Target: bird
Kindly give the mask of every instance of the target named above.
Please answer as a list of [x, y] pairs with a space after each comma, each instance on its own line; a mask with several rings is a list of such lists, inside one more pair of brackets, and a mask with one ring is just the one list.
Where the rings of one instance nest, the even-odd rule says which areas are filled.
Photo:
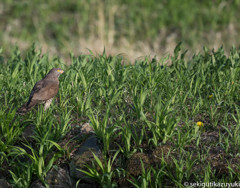
[[45, 103], [44, 109], [45, 111], [49, 108], [51, 103], [53, 99], [57, 94], [59, 89], [59, 81], [58, 79], [61, 74], [65, 72], [60, 68], [52, 68], [44, 78], [36, 83], [31, 91], [28, 101], [19, 108], [16, 112], [16, 114], [23, 115], [30, 111], [34, 106], [38, 104]]

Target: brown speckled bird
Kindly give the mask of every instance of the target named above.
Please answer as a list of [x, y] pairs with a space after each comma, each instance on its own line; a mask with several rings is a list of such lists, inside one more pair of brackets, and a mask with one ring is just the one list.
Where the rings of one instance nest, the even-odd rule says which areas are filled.
[[36, 83], [33, 88], [30, 94], [29, 100], [17, 110], [17, 114], [23, 115], [31, 110], [31, 108], [40, 103], [45, 103], [44, 110], [48, 109], [55, 95], [56, 96], [57, 95], [59, 88], [59, 82], [58, 77], [64, 72], [62, 69], [58, 68], [54, 68], [49, 71], [49, 72], [44, 78]]

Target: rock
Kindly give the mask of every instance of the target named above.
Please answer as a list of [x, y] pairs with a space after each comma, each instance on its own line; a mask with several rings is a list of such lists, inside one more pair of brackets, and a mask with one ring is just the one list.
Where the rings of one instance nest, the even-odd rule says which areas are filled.
[[94, 131], [92, 127], [92, 125], [91, 127], [89, 123], [84, 123], [81, 127], [81, 133], [86, 134], [93, 133]]
[[83, 153], [86, 149], [93, 149], [100, 152], [100, 149], [98, 145], [98, 140], [96, 136], [94, 135], [89, 136], [87, 139], [86, 139], [84, 143], [75, 153], [75, 154], [79, 155]]
[[84, 181], [92, 183], [92, 181], [88, 178], [84, 178], [85, 174], [77, 169], [82, 169], [87, 170], [86, 167], [84, 167], [85, 164], [92, 165], [92, 161], [94, 161], [94, 158], [92, 152], [98, 157], [101, 158], [101, 151], [98, 145], [98, 140], [95, 135], [91, 135], [91, 136], [87, 138], [83, 145], [74, 152], [72, 162], [71, 160], [70, 167], [70, 174], [71, 178], [76, 179], [74, 180], [84, 179]]
[[46, 182], [50, 185], [51, 188], [71, 188], [72, 186], [71, 180], [67, 170], [64, 169], [59, 167], [53, 167], [47, 174], [46, 179], [45, 177]]
[[[71, 181], [70, 177], [67, 170], [64, 169], [59, 167], [53, 167], [47, 174], [45, 180], [48, 184], [50, 188], [69, 188], [73, 187]], [[46, 188], [40, 181], [39, 179], [32, 184], [30, 188]]]
[[31, 138], [34, 134], [35, 129], [35, 125], [29, 124], [31, 125], [26, 126], [22, 134], [22, 137], [29, 141], [33, 139]]
[[0, 179], [0, 188], [12, 188], [12, 186], [4, 179]]
[[79, 188], [95, 188], [100, 187], [95, 184], [91, 184], [83, 183], [81, 184], [80, 184], [76, 187]]
[[33, 182], [35, 183], [31, 183], [33, 184], [29, 187], [32, 188], [45, 188], [47, 187], [43, 186], [41, 182], [37, 181]]

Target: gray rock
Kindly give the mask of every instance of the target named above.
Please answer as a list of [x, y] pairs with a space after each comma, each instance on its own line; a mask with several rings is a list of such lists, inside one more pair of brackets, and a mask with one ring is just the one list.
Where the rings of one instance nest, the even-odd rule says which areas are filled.
[[29, 187], [32, 188], [45, 188], [47, 187], [43, 186], [41, 182], [37, 181], [36, 181]]
[[31, 124], [27, 126], [26, 126], [22, 134], [22, 137], [29, 141], [33, 138], [30, 138], [34, 135], [35, 127], [36, 126]]
[[71, 180], [69, 175], [68, 171], [62, 168], [58, 167], [55, 167], [51, 169], [48, 173], [45, 179], [46, 181], [50, 186], [50, 187], [55, 188], [71, 188], [72, 186]]
[[4, 179], [0, 179], [0, 188], [12, 188], [12, 186]]
[[86, 175], [82, 172], [77, 169], [80, 169], [87, 170], [84, 166], [85, 164], [92, 165], [92, 161], [94, 161], [94, 158], [92, 152], [97, 156], [100, 158], [101, 158], [101, 151], [98, 145], [98, 140], [95, 135], [91, 135], [91, 136], [87, 138], [83, 145], [74, 152], [72, 162], [71, 160], [70, 167], [70, 175], [73, 179], [77, 180], [80, 179], [84, 179], [84, 181], [88, 182], [92, 182], [89, 178], [85, 178]]
[[[47, 174], [45, 180], [48, 184], [50, 188], [69, 188], [73, 187], [72, 184], [68, 171], [62, 168], [58, 167], [53, 167]], [[47, 188], [38, 180], [32, 184], [31, 187], [32, 188]]]
[[91, 184], [81, 183], [83, 184], [79, 184], [77, 188], [96, 188], [99, 187], [95, 184]]

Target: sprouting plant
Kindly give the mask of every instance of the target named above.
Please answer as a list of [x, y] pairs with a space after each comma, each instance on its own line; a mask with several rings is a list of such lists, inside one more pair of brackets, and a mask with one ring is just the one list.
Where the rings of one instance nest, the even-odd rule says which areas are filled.
[[[117, 151], [112, 158], [107, 159], [106, 156], [104, 158], [102, 162], [94, 153], [92, 153], [94, 157], [95, 161], [93, 161], [92, 166], [86, 164], [85, 166], [87, 169], [88, 170], [78, 169], [82, 172], [99, 183], [102, 187], [114, 187], [116, 186], [115, 182], [113, 182], [114, 171], [113, 168], [113, 163], [119, 153], [119, 151]], [[100, 169], [99, 171], [97, 170], [95, 165], [97, 165]]]

